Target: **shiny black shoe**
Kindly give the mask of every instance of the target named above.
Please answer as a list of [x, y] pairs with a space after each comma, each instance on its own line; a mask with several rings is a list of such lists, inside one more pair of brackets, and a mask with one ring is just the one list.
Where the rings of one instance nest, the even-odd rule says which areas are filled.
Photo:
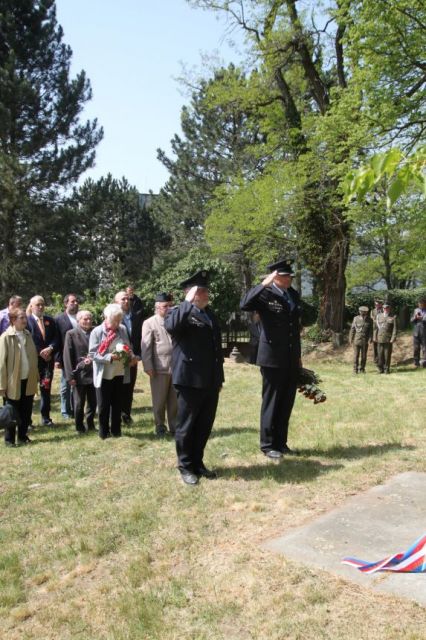
[[194, 485], [198, 484], [199, 480], [197, 476], [193, 473], [189, 471], [180, 471], [181, 477], [184, 483], [190, 485]]
[[28, 436], [25, 436], [25, 438], [18, 438], [18, 443], [19, 445], [23, 445], [30, 444], [32, 442]]
[[42, 421], [43, 426], [48, 426], [53, 427], [55, 426], [53, 420], [50, 418], [44, 418]]
[[288, 455], [299, 456], [300, 454], [301, 453], [297, 450], [293, 450], [291, 449], [286, 445], [284, 445], [283, 451], [283, 455]]
[[273, 450], [268, 451], [264, 452], [266, 457], [273, 460], [278, 460], [282, 458], [283, 454], [279, 451]]
[[196, 475], [199, 477], [203, 477], [207, 479], [216, 479], [218, 474], [214, 471], [208, 469], [204, 466], [203, 466], [196, 471]]

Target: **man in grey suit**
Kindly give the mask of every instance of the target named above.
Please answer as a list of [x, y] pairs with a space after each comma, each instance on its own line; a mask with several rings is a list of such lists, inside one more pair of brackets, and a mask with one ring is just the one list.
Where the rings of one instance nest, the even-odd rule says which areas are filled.
[[[72, 390], [76, 432], [81, 433], [95, 429], [94, 420], [96, 409], [96, 394], [93, 382], [93, 372], [92, 361], [88, 356], [90, 334], [92, 330], [92, 315], [90, 311], [82, 310], [77, 313], [77, 327], [68, 331], [65, 335], [64, 347], [62, 356], [64, 376]], [[84, 424], [84, 412], [86, 417], [86, 428]]]
[[168, 433], [165, 424], [165, 415], [167, 409], [167, 421], [170, 434], [174, 434], [177, 409], [177, 401], [176, 392], [172, 383], [171, 363], [172, 355], [172, 339], [164, 326], [164, 319], [172, 303], [172, 296], [166, 293], [161, 293], [156, 296], [155, 305], [155, 314], [143, 322], [142, 330], [142, 361], [144, 370], [150, 378], [150, 383], [156, 434], [161, 437]]

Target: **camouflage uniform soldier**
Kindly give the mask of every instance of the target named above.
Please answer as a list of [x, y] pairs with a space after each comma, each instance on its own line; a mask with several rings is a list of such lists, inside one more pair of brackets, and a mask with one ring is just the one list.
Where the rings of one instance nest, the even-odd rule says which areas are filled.
[[374, 300], [375, 308], [371, 311], [371, 316], [373, 323], [373, 334], [372, 338], [373, 344], [373, 350], [374, 362], [377, 366], [378, 360], [377, 334], [377, 326], [376, 322], [378, 314], [383, 312], [383, 301], [377, 298]]
[[368, 315], [369, 309], [365, 306], [360, 306], [359, 311], [360, 315], [356, 316], [353, 320], [349, 336], [349, 340], [350, 344], [353, 344], [354, 352], [354, 359], [353, 366], [355, 375], [360, 371], [361, 373], [365, 373], [365, 368], [369, 341], [371, 343], [373, 332], [373, 324], [371, 319]]
[[391, 313], [390, 305], [388, 303], [384, 303], [383, 308], [383, 312], [378, 314], [376, 319], [377, 331], [378, 355], [378, 369], [379, 373], [390, 374], [390, 366], [393, 344], [396, 338], [397, 332], [397, 321], [396, 316]]

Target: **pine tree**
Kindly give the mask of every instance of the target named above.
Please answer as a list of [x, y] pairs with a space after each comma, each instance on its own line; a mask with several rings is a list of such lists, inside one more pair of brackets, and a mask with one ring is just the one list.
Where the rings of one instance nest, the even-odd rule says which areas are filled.
[[102, 138], [103, 133], [96, 120], [84, 122], [79, 119], [84, 105], [91, 97], [90, 83], [83, 70], [74, 78], [70, 78], [71, 48], [63, 42], [63, 30], [56, 20], [55, 0], [0, 0], [0, 215], [1, 219], [0, 240], [1, 260], [0, 271], [2, 296], [6, 296], [14, 290], [25, 290], [24, 271], [33, 258], [48, 250], [47, 242], [52, 241], [51, 226], [57, 220], [52, 211], [65, 189], [74, 183], [85, 170], [93, 165], [96, 146]]

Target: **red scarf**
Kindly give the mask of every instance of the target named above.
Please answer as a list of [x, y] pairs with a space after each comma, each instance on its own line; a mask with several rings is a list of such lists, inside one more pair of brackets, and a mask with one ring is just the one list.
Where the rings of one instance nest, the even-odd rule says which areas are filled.
[[101, 343], [98, 349], [98, 353], [101, 355], [105, 354], [110, 346], [114, 341], [117, 337], [117, 329], [110, 329], [105, 321], [103, 324], [105, 330], [107, 334], [103, 341]]

